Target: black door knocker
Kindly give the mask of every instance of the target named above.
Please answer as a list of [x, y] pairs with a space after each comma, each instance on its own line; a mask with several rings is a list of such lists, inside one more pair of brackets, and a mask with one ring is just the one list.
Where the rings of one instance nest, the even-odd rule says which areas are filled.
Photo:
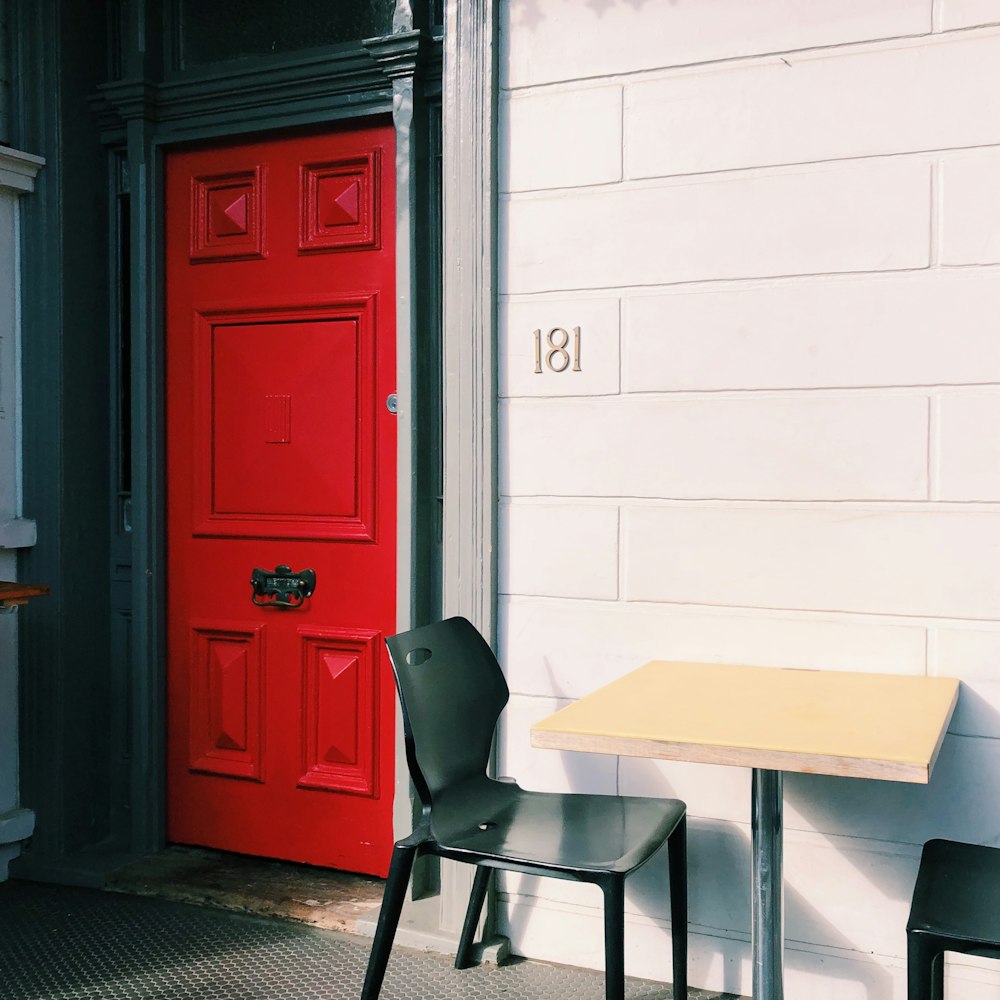
[[254, 568], [250, 580], [253, 604], [260, 607], [298, 608], [303, 604], [306, 598], [311, 597], [315, 589], [316, 581], [315, 571], [311, 569], [293, 572], [288, 565], [277, 565], [273, 571]]

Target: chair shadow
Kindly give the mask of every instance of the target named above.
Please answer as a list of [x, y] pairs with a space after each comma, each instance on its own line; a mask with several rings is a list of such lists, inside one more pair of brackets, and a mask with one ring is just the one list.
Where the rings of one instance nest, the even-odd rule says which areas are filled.
[[[928, 840], [939, 837], [1000, 847], [1000, 807], [995, 796], [983, 795], [983, 770], [969, 768], [963, 758], [977, 747], [969, 741], [993, 744], [980, 736], [954, 732], [955, 720], [944, 741], [930, 781], [927, 785], [802, 774], [785, 775], [786, 826], [794, 813], [797, 824], [826, 834], [920, 846]], [[974, 715], [977, 729], [1000, 733], [1000, 712], [963, 682], [960, 691], [960, 706], [966, 717]], [[879, 886], [888, 894], [899, 892], [899, 898], [909, 898], [913, 885], [899, 886], [889, 879]]]
[[[751, 861], [749, 828], [741, 823], [688, 816], [689, 935], [698, 942], [690, 952], [688, 978], [693, 988], [709, 982], [726, 993], [749, 994], [751, 960], [750, 943], [750, 911]], [[807, 900], [785, 882], [785, 967], [814, 973], [822, 961], [824, 976], [839, 976], [825, 956], [794, 948], [794, 941], [820, 942], [825, 950], [845, 952], [845, 958], [860, 951], [859, 942], [848, 939]], [[670, 921], [669, 884], [666, 851], [662, 850], [626, 881], [626, 911], [655, 921]], [[892, 995], [892, 975], [873, 963], [851, 962], [850, 981], [861, 987], [864, 996], [874, 1000]], [[575, 761], [583, 754], [565, 754], [566, 785], [570, 791], [594, 791], [585, 760]], [[542, 879], [522, 877], [518, 890], [520, 894], [545, 896]], [[670, 954], [669, 928], [665, 926], [662, 934], [663, 975], [667, 977], [666, 957]], [[676, 797], [662, 778], [656, 791], [658, 797]], [[599, 891], [591, 893], [595, 909], [601, 906]], [[747, 810], [749, 814], [750, 779], [747, 771]], [[521, 782], [524, 787], [534, 787], [530, 780]]]

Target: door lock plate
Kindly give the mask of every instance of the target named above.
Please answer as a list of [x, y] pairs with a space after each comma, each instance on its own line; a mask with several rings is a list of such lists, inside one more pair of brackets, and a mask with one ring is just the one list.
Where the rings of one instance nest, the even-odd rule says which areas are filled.
[[254, 568], [250, 579], [253, 605], [264, 607], [298, 608], [313, 594], [316, 584], [315, 570], [309, 569], [293, 572], [289, 566], [280, 564], [272, 571]]

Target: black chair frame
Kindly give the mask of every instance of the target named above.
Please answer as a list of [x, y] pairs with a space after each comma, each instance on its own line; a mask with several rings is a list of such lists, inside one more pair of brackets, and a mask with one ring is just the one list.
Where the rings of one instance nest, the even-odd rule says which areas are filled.
[[663, 844], [667, 845], [671, 913], [674, 998], [687, 996], [687, 895], [685, 806], [677, 800], [526, 791], [508, 780], [490, 779], [486, 773], [495, 725], [510, 695], [498, 663], [478, 631], [462, 617], [402, 633], [387, 640], [402, 707], [407, 761], [421, 809], [412, 834], [394, 845], [387, 882], [362, 993], [362, 1000], [378, 999], [415, 860], [424, 853], [476, 866], [474, 881], [454, 964], [460, 970], [472, 963], [475, 935], [494, 868], [596, 884], [603, 892], [606, 1000], [624, 1000], [624, 878], [645, 863]]
[[907, 925], [907, 948], [908, 1000], [944, 1000], [944, 951], [1000, 959], [1000, 849], [991, 847], [934, 838], [924, 845]]

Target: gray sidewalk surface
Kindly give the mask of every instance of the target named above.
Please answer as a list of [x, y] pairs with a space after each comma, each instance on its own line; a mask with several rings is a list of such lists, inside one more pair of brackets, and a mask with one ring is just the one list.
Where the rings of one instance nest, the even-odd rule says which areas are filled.
[[[367, 939], [270, 918], [252, 917], [199, 906], [104, 891], [11, 881], [0, 884], [0, 996], [5, 1000], [132, 1000], [202, 1000], [350, 1000], [359, 996], [370, 944]], [[388, 1000], [603, 1000], [602, 973], [517, 959], [501, 967], [487, 965], [456, 972], [446, 956], [398, 948], [393, 951], [382, 995]], [[626, 994], [632, 1000], [674, 1000], [670, 986], [629, 978]], [[720, 1000], [732, 996], [691, 989], [688, 1000]]]

